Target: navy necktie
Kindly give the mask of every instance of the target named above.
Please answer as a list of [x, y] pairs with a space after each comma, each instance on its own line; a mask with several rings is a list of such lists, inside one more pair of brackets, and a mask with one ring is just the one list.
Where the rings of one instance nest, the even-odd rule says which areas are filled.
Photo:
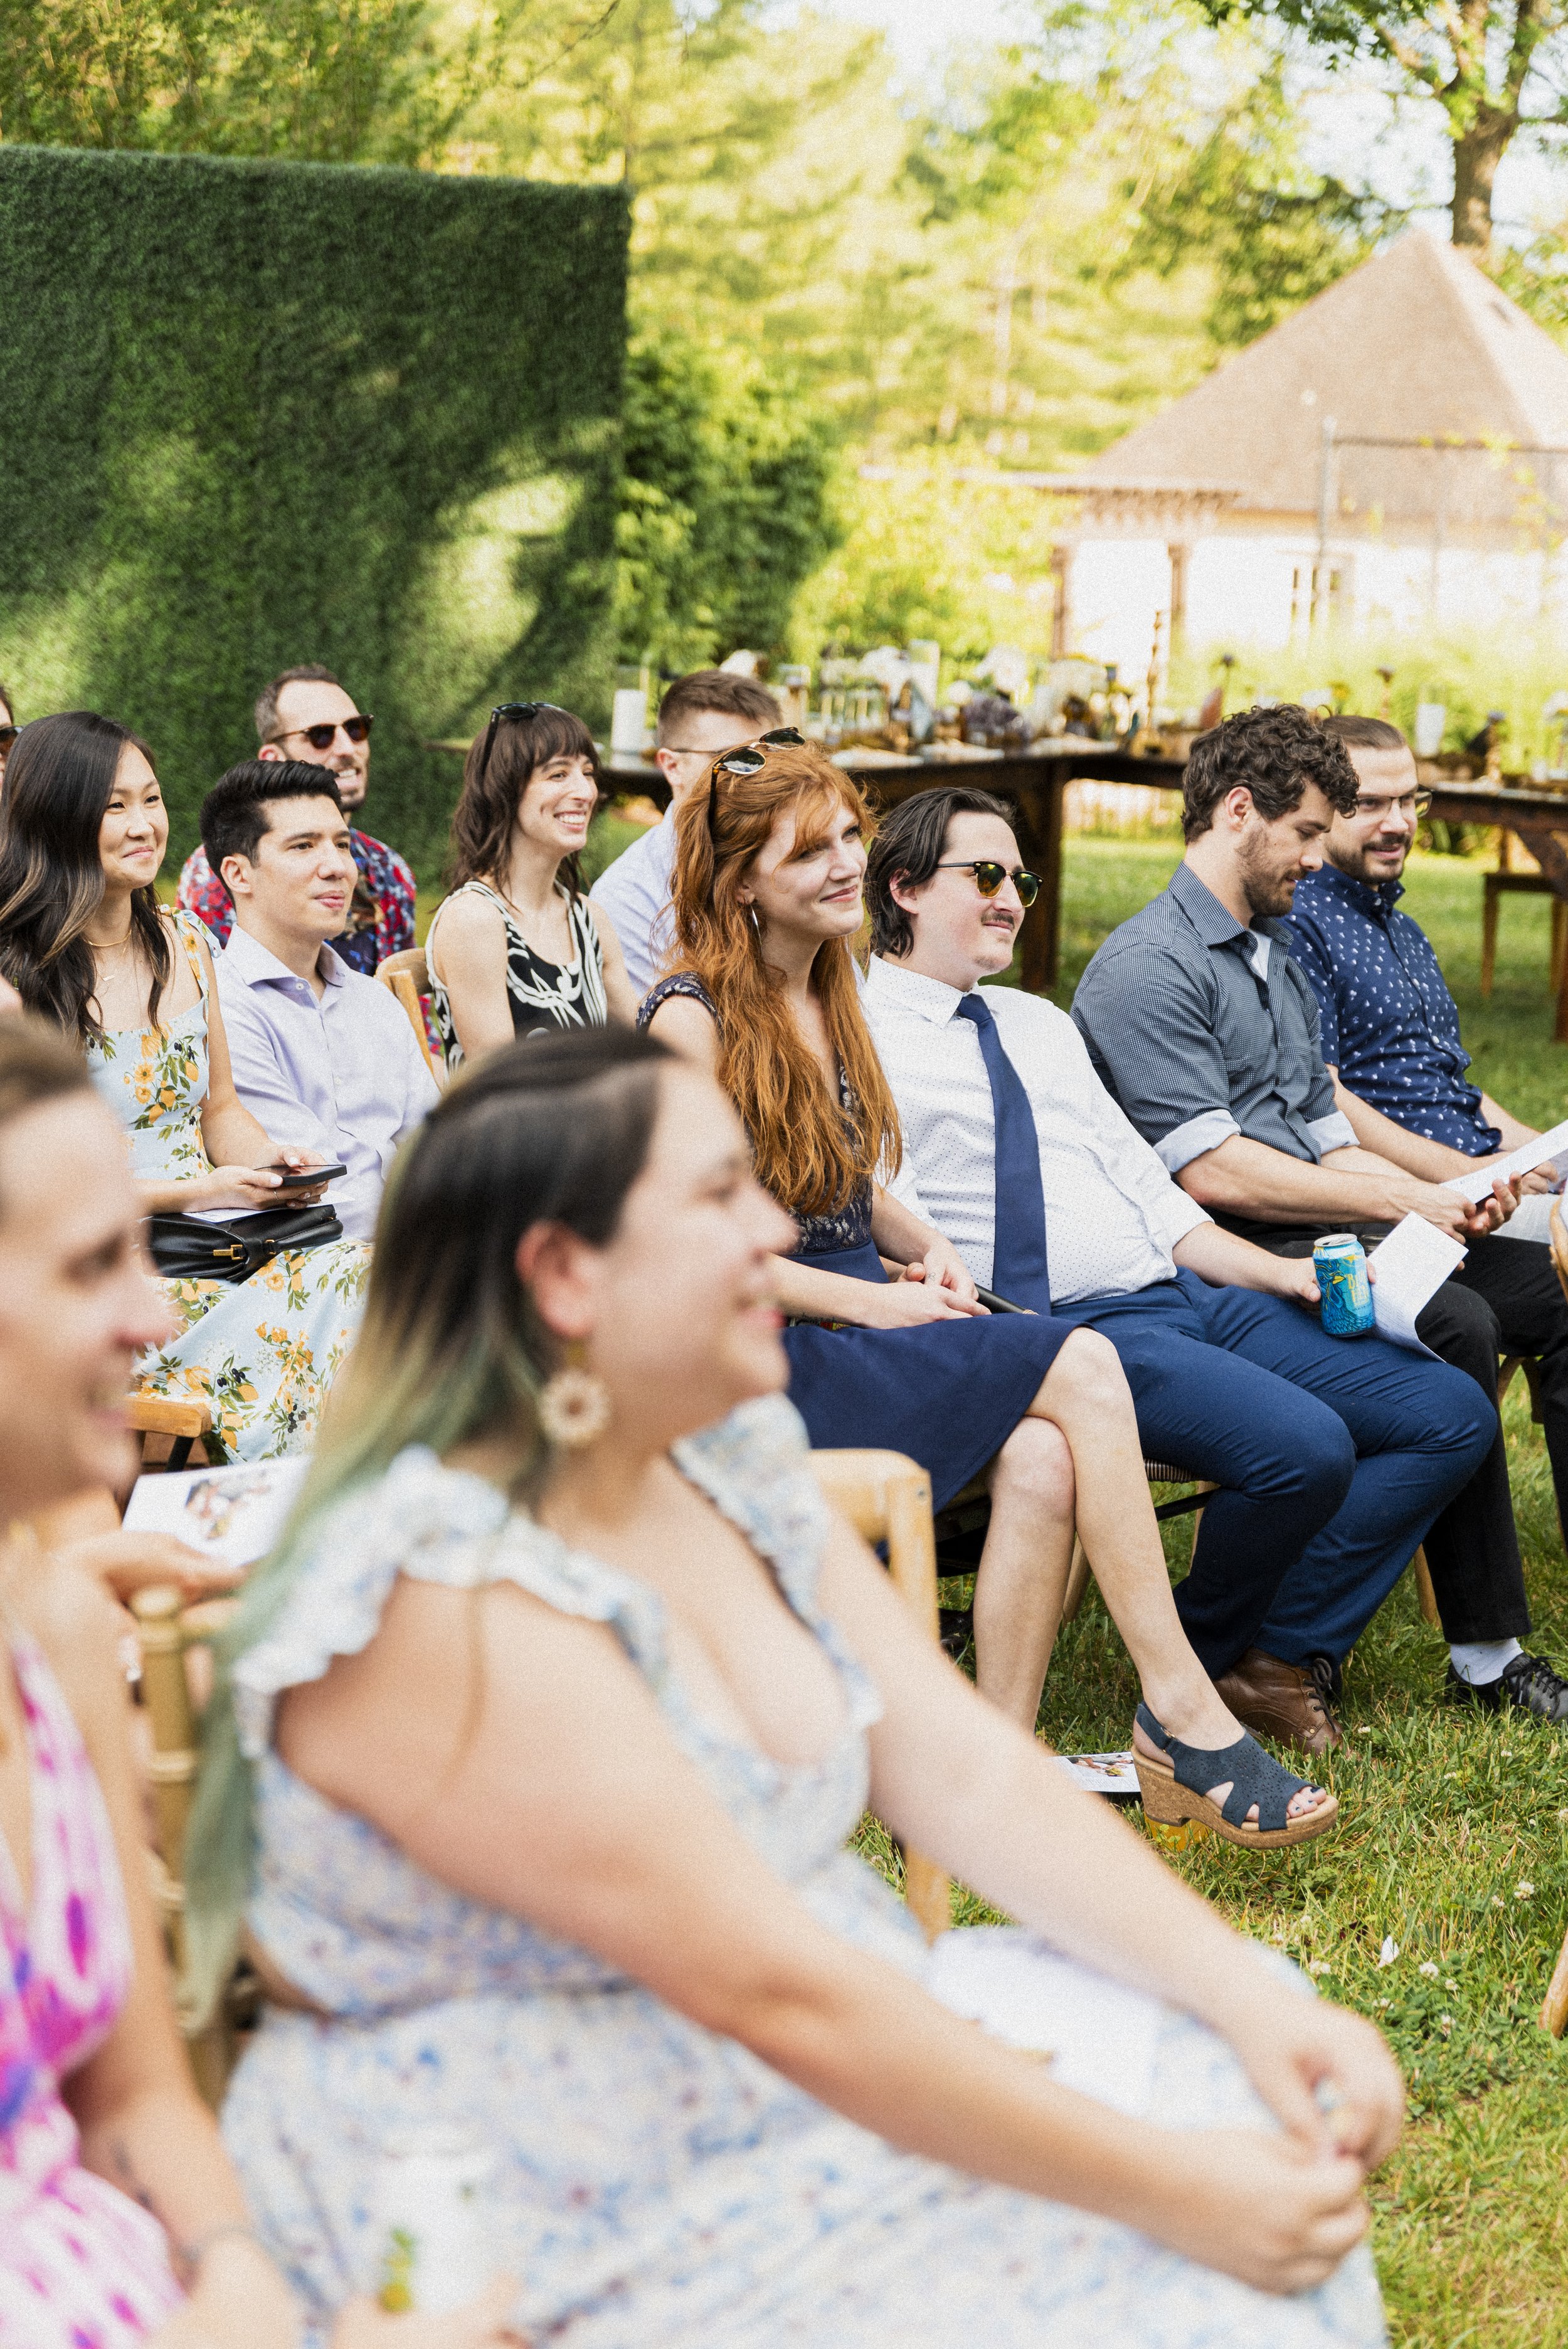
[[1026, 1092], [1001, 1041], [991, 1008], [981, 992], [969, 992], [959, 1000], [957, 1013], [975, 1026], [990, 1086], [995, 1113], [995, 1242], [991, 1286], [1009, 1302], [1046, 1314], [1050, 1309], [1046, 1219], [1040, 1169], [1038, 1135]]

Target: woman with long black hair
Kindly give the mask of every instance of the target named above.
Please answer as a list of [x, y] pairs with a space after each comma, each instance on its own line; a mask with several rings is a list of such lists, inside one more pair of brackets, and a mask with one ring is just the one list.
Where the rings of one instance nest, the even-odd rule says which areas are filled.
[[[47, 717], [21, 730], [10, 759], [0, 823], [0, 967], [30, 1009], [81, 1043], [101, 1091], [127, 1127], [144, 1212], [153, 1218], [154, 1253], [181, 1334], [139, 1363], [138, 1387], [151, 1393], [211, 1401], [217, 1437], [232, 1460], [278, 1456], [306, 1439], [358, 1319], [369, 1249], [342, 1237], [335, 1218], [298, 1214], [320, 1202], [319, 1191], [284, 1190], [281, 1168], [305, 1169], [311, 1154], [275, 1146], [235, 1092], [206, 935], [195, 921], [160, 907], [155, 891], [170, 827], [149, 748], [122, 726], [90, 712]], [[236, 1282], [234, 1250], [257, 1268]]]

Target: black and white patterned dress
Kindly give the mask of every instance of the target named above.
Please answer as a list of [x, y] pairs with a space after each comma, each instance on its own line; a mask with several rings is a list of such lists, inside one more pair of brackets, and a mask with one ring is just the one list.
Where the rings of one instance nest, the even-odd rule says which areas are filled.
[[[536, 953], [524, 936], [515, 915], [500, 894], [485, 883], [472, 879], [451, 895], [479, 895], [498, 908], [505, 926], [507, 944], [506, 984], [515, 1032], [521, 1037], [552, 1029], [607, 1024], [608, 1013], [602, 954], [597, 931], [586, 900], [561, 889], [574, 948], [573, 959], [568, 964], [554, 964]], [[426, 949], [433, 1017], [449, 1071], [455, 1070], [464, 1059], [447, 993], [428, 956], [442, 907], [438, 909]]]

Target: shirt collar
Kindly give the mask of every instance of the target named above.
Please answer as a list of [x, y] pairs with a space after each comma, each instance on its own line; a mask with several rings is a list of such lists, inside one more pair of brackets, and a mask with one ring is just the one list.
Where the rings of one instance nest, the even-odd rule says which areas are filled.
[[[222, 962], [245, 984], [252, 987], [282, 981], [297, 981], [298, 976], [235, 921], [222, 957]], [[331, 945], [323, 943], [317, 963], [317, 972], [329, 988], [346, 984], [347, 967]]]
[[868, 997], [873, 1002], [883, 999], [935, 1024], [949, 1024], [966, 992], [874, 954], [870, 959], [866, 983]]
[[1307, 885], [1336, 895], [1362, 913], [1374, 916], [1390, 914], [1405, 893], [1403, 884], [1398, 880], [1372, 884], [1346, 874], [1326, 860], [1317, 874], [1307, 876]]
[[[1168, 885], [1168, 892], [1191, 923], [1202, 943], [1210, 947], [1248, 938], [1250, 926], [1238, 921], [1184, 861], [1176, 868]], [[1252, 932], [1272, 938], [1284, 936], [1280, 925], [1272, 919], [1258, 918], [1250, 926]]]

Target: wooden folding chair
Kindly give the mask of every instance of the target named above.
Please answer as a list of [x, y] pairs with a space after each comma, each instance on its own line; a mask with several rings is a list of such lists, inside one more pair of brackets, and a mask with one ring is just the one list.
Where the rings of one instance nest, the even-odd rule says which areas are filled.
[[438, 1084], [445, 1085], [446, 1070], [431, 1051], [422, 1000], [430, 990], [426, 954], [422, 948], [412, 948], [386, 957], [377, 966], [375, 976], [394, 995], [411, 1024], [426, 1062]]
[[[200, 1443], [202, 1448], [201, 1464], [209, 1464], [205, 1439], [212, 1433], [213, 1416], [211, 1403], [201, 1399], [173, 1399], [132, 1392], [125, 1405], [127, 1425], [141, 1436], [144, 1472], [159, 1468], [176, 1473], [188, 1467], [192, 1448]], [[150, 1457], [146, 1440], [149, 1436], [170, 1439], [168, 1454], [160, 1458]]]
[[[888, 1569], [897, 1590], [934, 1642], [939, 1636], [935, 1557], [929, 1478], [914, 1461], [890, 1450], [813, 1450], [810, 1463], [825, 1497], [871, 1546], [885, 1545]], [[948, 1877], [922, 1855], [904, 1852], [906, 1902], [930, 1942], [951, 1923], [951, 1888]]]
[[[139, 1591], [130, 1601], [140, 1656], [142, 1701], [151, 1733], [150, 1770], [156, 1837], [153, 1869], [154, 1890], [177, 1982], [184, 1966], [184, 1846], [198, 1766], [198, 1730], [187, 1662], [189, 1649], [208, 1642], [233, 1609], [234, 1599], [208, 1599], [187, 1608], [174, 1587], [156, 1586]], [[197, 2031], [181, 2024], [198, 2091], [215, 2111], [221, 2102], [234, 2059], [236, 2030], [243, 2021], [248, 2000], [242, 1980], [232, 1984], [218, 2017]]]

